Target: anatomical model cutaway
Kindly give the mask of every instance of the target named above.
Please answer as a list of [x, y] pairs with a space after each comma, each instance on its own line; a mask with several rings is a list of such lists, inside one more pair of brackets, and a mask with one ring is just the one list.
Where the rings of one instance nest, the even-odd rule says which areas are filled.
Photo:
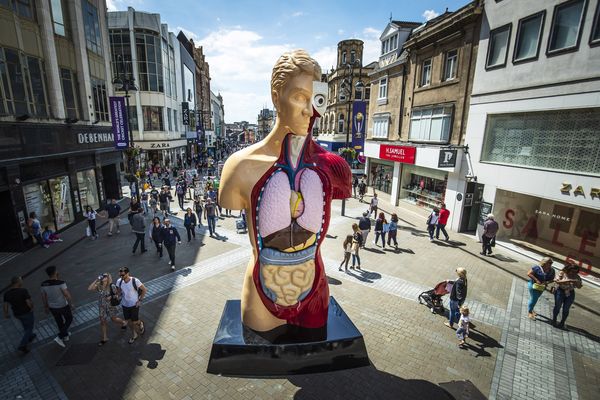
[[332, 200], [347, 198], [351, 196], [351, 173], [347, 162], [340, 157], [323, 149], [312, 140], [311, 130], [316, 119], [322, 115], [326, 106], [327, 84], [321, 81], [321, 68], [304, 50], [296, 50], [282, 55], [274, 66], [271, 81], [272, 99], [277, 112], [276, 122], [271, 132], [261, 141], [235, 153], [225, 162], [220, 185], [220, 205], [228, 209], [245, 209], [253, 253], [245, 274], [241, 302], [242, 322], [254, 331], [268, 331], [285, 324], [306, 328], [322, 328], [327, 322], [329, 291], [320, 249], [328, 228]]

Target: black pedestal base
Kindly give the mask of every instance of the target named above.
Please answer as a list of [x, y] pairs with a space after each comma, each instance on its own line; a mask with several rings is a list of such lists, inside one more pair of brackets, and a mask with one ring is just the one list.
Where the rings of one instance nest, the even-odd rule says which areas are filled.
[[227, 300], [219, 326], [214, 339], [207, 371], [209, 373], [231, 376], [262, 377], [324, 372], [366, 366], [370, 364], [362, 335], [332, 296], [330, 297], [327, 326], [319, 329], [307, 329], [289, 325], [285, 325], [268, 332], [256, 332], [244, 326], [241, 321], [240, 300]]

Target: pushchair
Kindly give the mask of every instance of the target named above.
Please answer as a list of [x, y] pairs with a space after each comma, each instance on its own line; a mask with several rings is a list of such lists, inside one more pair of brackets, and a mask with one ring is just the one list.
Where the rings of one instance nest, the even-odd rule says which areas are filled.
[[423, 292], [418, 296], [418, 300], [420, 304], [425, 303], [430, 309], [432, 313], [437, 313], [443, 314], [445, 310], [443, 304], [442, 297], [447, 294], [450, 293], [453, 283], [452, 281], [442, 281], [435, 285], [433, 289]]
[[239, 233], [245, 233], [247, 228], [245, 219], [246, 218], [242, 217], [236, 220], [236, 232]]

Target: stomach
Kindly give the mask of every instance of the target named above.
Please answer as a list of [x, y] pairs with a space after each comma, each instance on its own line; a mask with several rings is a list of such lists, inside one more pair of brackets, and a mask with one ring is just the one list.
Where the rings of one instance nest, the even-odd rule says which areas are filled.
[[260, 262], [260, 279], [263, 293], [275, 304], [285, 307], [294, 306], [306, 298], [311, 292], [315, 278], [316, 268], [314, 259], [310, 259], [302, 263], [293, 265], [275, 265]]

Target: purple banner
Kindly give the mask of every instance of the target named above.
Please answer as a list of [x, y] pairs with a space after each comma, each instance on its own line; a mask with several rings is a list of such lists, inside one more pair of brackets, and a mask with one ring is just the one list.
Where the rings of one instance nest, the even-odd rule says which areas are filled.
[[352, 109], [352, 146], [358, 153], [364, 150], [364, 146], [366, 127], [367, 122], [366, 119], [366, 101], [354, 101]]
[[127, 111], [125, 104], [125, 97], [109, 97], [109, 103], [112, 123], [112, 127], [114, 138], [115, 148], [120, 149], [124, 149], [129, 146], [128, 131]]

